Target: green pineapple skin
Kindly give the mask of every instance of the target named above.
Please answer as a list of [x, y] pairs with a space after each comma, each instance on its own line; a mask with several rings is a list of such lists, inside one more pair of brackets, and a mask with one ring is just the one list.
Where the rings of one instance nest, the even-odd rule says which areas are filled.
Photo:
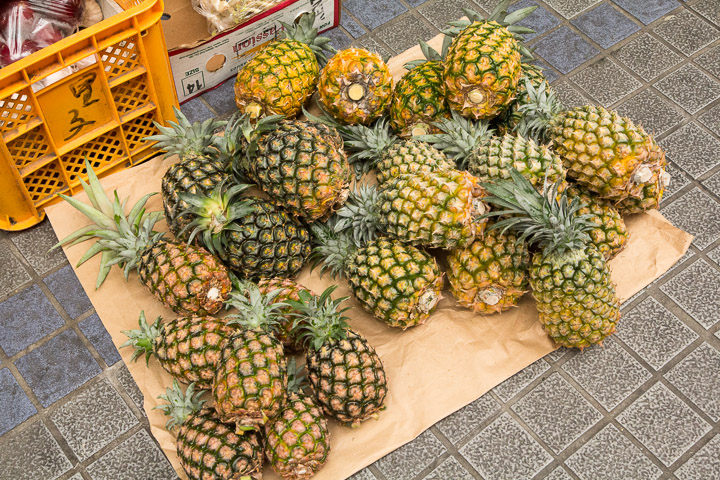
[[450, 118], [450, 111], [447, 104], [445, 88], [443, 80], [443, 64], [439, 61], [428, 61], [405, 73], [395, 86], [389, 108], [390, 124], [394, 131], [401, 137], [409, 137], [413, 135], [413, 130], [416, 126], [423, 130], [423, 134], [438, 133], [437, 128], [432, 124], [442, 118]]
[[419, 172], [428, 173], [439, 170], [455, 169], [455, 163], [434, 147], [418, 140], [409, 139], [397, 142], [392, 145], [384, 152], [375, 165], [378, 183], [382, 184], [395, 177], [406, 174], [415, 174]]

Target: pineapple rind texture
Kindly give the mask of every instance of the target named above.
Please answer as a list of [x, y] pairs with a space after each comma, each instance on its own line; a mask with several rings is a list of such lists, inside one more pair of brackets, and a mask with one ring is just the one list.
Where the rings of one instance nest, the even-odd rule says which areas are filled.
[[550, 121], [550, 131], [554, 149], [562, 157], [569, 176], [597, 195], [619, 205], [638, 205], [651, 208], [658, 206], [664, 187], [666, 159], [664, 153], [651, 136], [633, 122], [613, 111], [609, 111], [601, 107], [587, 105], [562, 112]]
[[496, 22], [474, 22], [457, 35], [450, 46], [444, 62], [444, 77], [449, 107], [472, 119], [489, 119], [495, 117], [505, 109], [515, 97], [515, 93], [521, 74], [521, 56], [517, 40], [507, 29]]
[[259, 185], [269, 196], [272, 202], [286, 209], [292, 214], [310, 221], [327, 218], [333, 211], [340, 207], [347, 197], [349, 184], [352, 174], [351, 168], [344, 152], [342, 139], [335, 129], [319, 123], [296, 120], [287, 120], [280, 123], [277, 129], [259, 138], [257, 153], [245, 170], [249, 177]]
[[[517, 86], [516, 93], [516, 97], [506, 110], [498, 117], [499, 121], [497, 125], [500, 133], [502, 134], [514, 132], [520, 121], [523, 115], [519, 110], [521, 106], [530, 102], [531, 100], [525, 85], [527, 79], [535, 88], [539, 88], [543, 81], [547, 81], [542, 72], [541, 68], [533, 64], [521, 63], [522, 75]], [[552, 90], [548, 84], [547, 88]]]
[[272, 115], [277, 114], [293, 117], [300, 113], [302, 106], [313, 94], [319, 75], [319, 67], [315, 55], [308, 45], [294, 40], [284, 39], [274, 41], [266, 46], [239, 71], [234, 85], [236, 105], [243, 114], [249, 104], [258, 105], [264, 108], [260, 115]]
[[500, 312], [516, 306], [520, 298], [528, 289], [527, 271], [529, 267], [529, 256], [526, 244], [511, 233], [502, 234], [499, 230], [486, 230], [483, 236], [476, 239], [468, 248], [452, 250], [446, 258], [449, 266], [447, 273], [451, 292], [460, 305], [470, 309], [474, 312], [487, 315]]
[[285, 480], [302, 480], [309, 479], [323, 467], [327, 460], [330, 449], [327, 421], [323, 415], [322, 409], [318, 407], [312, 398], [301, 393], [290, 393], [285, 407], [276, 418], [265, 425], [266, 442], [265, 455], [273, 469]]
[[211, 388], [216, 366], [220, 358], [224, 342], [236, 331], [234, 327], [226, 325], [224, 321], [208, 317], [188, 317], [177, 319], [162, 325], [160, 336], [153, 340], [155, 354], [163, 368], [184, 383], [188, 384], [194, 382], [197, 388], [206, 390]]
[[382, 238], [370, 242], [357, 250], [348, 260], [345, 270], [346, 275], [355, 296], [374, 316], [391, 326], [404, 329], [424, 323], [429, 317], [442, 297], [443, 275], [433, 257], [412, 246], [406, 245], [396, 240]]
[[544, 329], [554, 341], [562, 346], [581, 349], [591, 345], [600, 343], [615, 331], [620, 315], [619, 305], [606, 261], [595, 245], [589, 244], [582, 249], [572, 250], [562, 255], [545, 256], [539, 253], [534, 255], [531, 262], [529, 281], [536, 300], [539, 317]]
[[188, 418], [180, 427], [176, 439], [177, 454], [182, 467], [192, 480], [200, 480], [213, 479], [232, 480], [248, 476], [254, 480], [262, 479], [263, 443], [261, 435], [256, 432], [246, 432], [241, 435], [235, 433], [232, 425], [228, 425], [220, 421], [214, 409], [205, 408]]
[[390, 146], [377, 161], [375, 165], [378, 183], [382, 184], [390, 179], [403, 174], [414, 174], [420, 171], [427, 173], [437, 170], [446, 170], [455, 168], [454, 162], [450, 160], [440, 151], [431, 145], [417, 140], [409, 139], [399, 141]]
[[484, 213], [486, 207], [480, 200], [485, 194], [475, 177], [466, 172], [447, 170], [424, 173], [420, 171], [395, 177], [380, 186], [379, 193], [380, 214], [379, 219], [381, 229], [391, 236], [409, 244], [450, 249], [469, 245], [477, 235], [482, 233], [487, 220], [478, 220], [479, 216]]
[[228, 340], [222, 352], [222, 356], [215, 373], [212, 391], [216, 409], [221, 420], [226, 423], [235, 423], [238, 427], [255, 429], [264, 424], [268, 419], [276, 416], [285, 405], [288, 378], [287, 364], [282, 345], [272, 334], [257, 330], [241, 330]]
[[216, 313], [227, 298], [232, 286], [227, 269], [218, 259], [203, 249], [195, 246], [164, 241], [157, 241], [141, 253], [137, 268], [140, 281], [150, 290], [153, 295], [179, 315], [188, 316], [202, 316]]
[[[271, 303], [284, 303], [288, 300], [299, 301], [299, 292], [304, 291], [312, 295], [312, 291], [294, 281], [289, 279], [273, 278], [263, 278], [258, 281], [258, 287], [261, 293], [265, 295], [276, 290], [281, 290], [273, 299]], [[305, 350], [301, 342], [292, 332], [292, 326], [295, 321], [302, 321], [295, 318], [292, 307], [287, 307], [282, 310], [285, 321], [281, 321], [276, 334], [277, 339], [281, 341], [286, 351], [297, 352], [301, 352]]]
[[611, 259], [625, 248], [629, 235], [624, 221], [618, 210], [607, 202], [588, 193], [574, 185], [567, 189], [569, 199], [579, 197], [584, 206], [577, 211], [577, 215], [591, 215], [590, 220], [598, 226], [587, 232], [591, 241], [607, 259]]
[[351, 330], [347, 330], [347, 337], [343, 339], [329, 339], [317, 350], [310, 348], [306, 355], [306, 361], [309, 382], [314, 395], [326, 414], [347, 425], [356, 426], [369, 418], [376, 416], [380, 410], [385, 408], [383, 404], [387, 391], [387, 381], [382, 363], [374, 349], [362, 336]]
[[390, 125], [397, 134], [402, 137], [411, 137], [415, 127], [420, 127], [424, 130], [422, 134], [439, 133], [439, 129], [432, 124], [442, 118], [450, 118], [450, 111], [447, 104], [445, 88], [443, 80], [443, 67], [440, 61], [428, 61], [405, 73], [395, 86], [389, 108]]
[[[389, 104], [392, 96], [393, 86], [393, 79], [388, 67], [379, 55], [364, 49], [354, 48], [349, 48], [337, 52], [321, 70], [318, 83], [318, 98], [323, 107], [335, 118], [341, 122], [348, 124], [368, 124], [380, 117]], [[362, 86], [363, 94], [359, 100], [353, 100], [354, 93], [351, 89], [357, 85]]]

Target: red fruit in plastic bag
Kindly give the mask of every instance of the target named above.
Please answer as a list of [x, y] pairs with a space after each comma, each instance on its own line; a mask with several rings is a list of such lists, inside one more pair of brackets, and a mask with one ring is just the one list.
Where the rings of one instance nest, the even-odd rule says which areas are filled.
[[34, 29], [32, 39], [36, 42], [43, 48], [61, 40], [64, 38], [63, 34], [56, 28], [54, 24], [41, 18]]
[[5, 42], [0, 42], [0, 68], [8, 65], [13, 62], [10, 51], [9, 47]]
[[84, 0], [29, 0], [34, 11], [40, 15], [57, 20], [66, 24], [72, 29], [76, 27], [82, 16], [84, 5]]

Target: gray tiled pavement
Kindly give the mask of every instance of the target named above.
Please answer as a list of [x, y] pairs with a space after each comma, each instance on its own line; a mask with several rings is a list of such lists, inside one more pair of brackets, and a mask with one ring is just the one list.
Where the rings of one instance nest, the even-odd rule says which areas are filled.
[[[720, 3], [716, 0], [521, 0], [515, 7], [537, 4], [541, 7], [526, 21], [539, 32], [530, 41], [566, 104], [599, 103], [633, 117], [654, 133], [668, 153], [674, 182], [660, 208], [674, 224], [697, 236], [687, 256], [674, 269], [625, 303], [618, 333], [602, 347], [580, 352], [561, 349], [534, 363], [481, 398], [430, 428], [414, 441], [353, 476], [353, 480], [588, 479], [720, 479], [720, 294]], [[136, 479], [159, 480], [176, 477], [149, 432], [140, 393], [61, 253], [44, 254], [56, 239], [47, 221], [18, 233], [0, 232], [0, 479]], [[329, 32], [336, 46], [361, 45], [387, 55], [402, 52], [415, 39], [429, 39], [447, 22], [461, 15], [460, 7], [474, 2], [457, 0], [345, 0], [340, 27]], [[227, 115], [234, 109], [230, 83], [182, 106], [192, 119]], [[475, 5], [487, 12], [498, 0], [476, 0]]]

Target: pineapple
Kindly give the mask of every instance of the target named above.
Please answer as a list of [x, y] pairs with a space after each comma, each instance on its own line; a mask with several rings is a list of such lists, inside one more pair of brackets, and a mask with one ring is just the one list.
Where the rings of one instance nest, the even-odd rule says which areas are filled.
[[544, 81], [537, 90], [529, 81], [526, 86], [530, 101], [519, 109], [525, 117], [519, 126], [519, 133], [532, 135], [536, 138], [550, 138], [552, 147], [562, 159], [570, 177], [585, 188], [601, 198], [608, 200], [623, 213], [638, 213], [658, 206], [664, 189], [669, 183], [669, 174], [665, 171], [666, 163], [665, 154], [651, 136], [629, 119], [602, 107], [589, 105], [566, 110]]
[[459, 304], [481, 314], [491, 314], [501, 312], [515, 306], [528, 287], [527, 272], [529, 265], [529, 256], [526, 245], [513, 234], [509, 232], [503, 234], [496, 230], [486, 230], [483, 236], [478, 238], [467, 247], [450, 251], [447, 257], [448, 267], [447, 273], [451, 292]]
[[247, 113], [253, 118], [276, 114], [294, 117], [299, 113], [303, 105], [315, 91], [320, 69], [319, 62], [326, 62], [325, 52], [335, 52], [329, 44], [330, 38], [316, 36], [319, 32], [313, 26], [315, 19], [315, 13], [311, 12], [301, 16], [295, 25], [290, 25], [280, 22], [284, 29], [284, 38], [274, 40], [266, 45], [247, 63], [239, 70], [235, 83], [235, 100], [240, 112]]
[[388, 67], [379, 55], [360, 48], [347, 48], [336, 53], [321, 70], [318, 83], [318, 98], [322, 107], [336, 119], [345, 124], [368, 124], [380, 117], [388, 106], [392, 96], [393, 80]]
[[139, 329], [122, 331], [129, 339], [121, 345], [121, 348], [130, 346], [136, 348], [130, 360], [134, 361], [144, 353], [148, 364], [152, 353], [157, 357], [162, 367], [169, 373], [184, 383], [195, 383], [199, 389], [207, 390], [211, 388], [216, 365], [225, 342], [236, 330], [223, 321], [210, 317], [194, 317], [178, 318], [162, 325], [162, 318], [158, 317], [151, 326], [147, 322], [143, 311], [139, 318]]
[[282, 210], [266, 200], [257, 197], [241, 198], [237, 197], [250, 185], [235, 185], [228, 187], [223, 181], [207, 196], [181, 194], [180, 198], [191, 207], [185, 212], [192, 215], [195, 219], [185, 227], [191, 230], [190, 241], [197, 237], [208, 250], [219, 258], [232, 270], [243, 278], [276, 277], [291, 277], [298, 273], [310, 255], [311, 248], [308, 229]]
[[207, 194], [217, 184], [232, 177], [219, 148], [220, 138], [213, 135], [215, 130], [223, 126], [223, 122], [211, 119], [191, 124], [178, 108], [173, 107], [178, 122], [169, 122], [170, 127], [165, 127], [154, 122], [161, 134], [146, 137], [144, 141], [157, 141], [155, 148], [164, 150], [166, 156], [178, 155], [180, 161], [170, 166], [163, 176], [161, 187], [166, 222], [171, 233], [180, 241], [187, 241], [187, 235], [180, 234], [191, 220], [180, 215], [189, 206], [178, 197], [181, 192], [196, 194]]
[[425, 59], [408, 62], [404, 67], [408, 70], [397, 83], [394, 88], [389, 108], [390, 125], [399, 136], [404, 137], [433, 133], [437, 133], [433, 123], [438, 120], [450, 116], [450, 110], [447, 104], [443, 75], [442, 58], [445, 54], [452, 38], [445, 36], [441, 55], [426, 43], [421, 41], [420, 46]]
[[226, 304], [237, 309], [238, 313], [228, 316], [228, 322], [239, 324], [238, 331], [228, 339], [222, 350], [222, 355], [216, 369], [212, 390], [216, 410], [221, 421], [228, 423], [235, 423], [238, 431], [259, 429], [268, 419], [276, 416], [285, 405], [287, 385], [287, 363], [282, 344], [275, 336], [276, 327], [281, 318], [281, 310], [286, 304], [272, 302], [274, 294], [262, 295], [256, 285], [246, 282], [242, 284], [244, 292], [234, 292]]
[[347, 318], [341, 314], [351, 307], [340, 308], [340, 304], [348, 297], [332, 300], [331, 293], [337, 286], [331, 286], [319, 296], [311, 296], [305, 292], [300, 292], [300, 302], [287, 301], [298, 313], [298, 317], [305, 321], [298, 323], [298, 334], [307, 344], [306, 365], [310, 386], [316, 399], [326, 414], [344, 424], [355, 427], [369, 418], [377, 418], [379, 410], [384, 409], [384, 401], [387, 394], [387, 381], [383, 365], [378, 355], [364, 337], [349, 328], [346, 322]]
[[507, 15], [506, 8], [511, 0], [503, 0], [486, 21], [477, 11], [462, 9], [469, 19], [449, 23], [454, 27], [442, 32], [454, 38], [444, 59], [443, 66], [443, 76], [447, 93], [448, 104], [451, 109], [459, 112], [465, 117], [476, 119], [492, 119], [508, 107], [516, 96], [516, 89], [522, 73], [521, 62], [523, 53], [529, 55], [515, 34], [532, 32], [532, 30], [511, 25], [527, 17], [537, 6], [528, 7]]
[[338, 233], [342, 226], [337, 224], [335, 216], [325, 224], [317, 224], [310, 226], [317, 246], [313, 253], [314, 265], [322, 264], [322, 271], [329, 270], [334, 278], [340, 275], [347, 278], [354, 295], [369, 312], [389, 326], [404, 329], [424, 323], [435, 309], [442, 296], [443, 276], [434, 257], [414, 247], [389, 238], [369, 238], [365, 241], [360, 240], [361, 233], [353, 240], [348, 232]]
[[321, 123], [298, 120], [285, 120], [278, 122], [278, 117], [264, 117], [253, 126], [247, 117], [241, 125], [241, 134], [248, 142], [247, 155], [238, 159], [235, 169], [253, 181], [268, 194], [273, 202], [287, 209], [292, 215], [300, 217], [309, 222], [329, 217], [331, 213], [343, 204], [347, 196], [352, 173], [348, 160], [343, 150], [343, 141], [336, 130]]
[[515, 132], [522, 119], [522, 113], [519, 111], [521, 106], [530, 102], [530, 99], [525, 86], [525, 82], [528, 81], [534, 86], [538, 88], [543, 81], [547, 82], [541, 68], [536, 65], [528, 63], [521, 63], [522, 75], [519, 81], [516, 92], [516, 98], [510, 105], [496, 120], [498, 120], [497, 125], [498, 131], [502, 134], [511, 133]]
[[71, 197], [58, 195], [89, 218], [92, 224], [79, 230], [60, 241], [53, 248], [68, 244], [76, 244], [96, 237], [100, 238], [79, 261], [78, 266], [95, 255], [102, 252], [100, 269], [95, 288], [101, 286], [113, 265], [120, 265], [127, 280], [131, 271], [136, 269], [140, 280], [158, 300], [179, 315], [190, 316], [203, 316], [217, 312], [229, 294], [231, 283], [227, 270], [217, 259], [202, 248], [163, 240], [163, 233], [153, 232], [153, 227], [163, 217], [161, 212], [146, 213], [144, 207], [147, 201], [153, 194], [144, 195], [132, 208], [128, 215], [123, 212], [126, 201], [121, 202], [115, 192], [114, 202], [110, 202], [89, 162], [85, 161], [89, 184], [81, 180], [81, 184], [91, 203], [87, 205]]
[[592, 242], [604, 256], [608, 260], [612, 258], [625, 248], [629, 235], [625, 223], [617, 209], [612, 206], [607, 202], [584, 191], [576, 185], [572, 185], [567, 191], [568, 199], [578, 198], [583, 205], [577, 212], [577, 215], [590, 215], [589, 219], [597, 225], [588, 232]]
[[591, 243], [587, 231], [595, 227], [588, 215], [576, 215], [581, 206], [578, 198], [569, 202], [565, 193], [559, 193], [559, 181], [546, 187], [542, 196], [518, 171], [512, 171], [512, 179], [485, 185], [491, 196], [487, 197], [487, 201], [502, 208], [490, 215], [512, 215], [495, 223], [492, 228], [510, 229], [519, 234], [519, 238], [542, 249], [532, 256], [529, 274], [529, 282], [537, 302], [539, 317], [544, 329], [554, 341], [563, 346], [583, 349], [590, 345], [600, 343], [615, 331], [620, 315], [619, 304], [605, 258], [595, 245]]
[[308, 479], [315, 475], [325, 464], [330, 450], [328, 426], [321, 409], [316, 403], [311, 396], [304, 394], [301, 389], [302, 381], [294, 371], [294, 361], [290, 361], [289, 371], [290, 375], [288, 398], [287, 404], [277, 417], [265, 425], [265, 435], [267, 440], [265, 450], [265, 455], [273, 469], [285, 480], [301, 480]]
[[257, 432], [245, 432], [242, 436], [233, 432], [233, 426], [221, 422], [213, 408], [205, 407], [201, 397], [204, 391], [194, 392], [195, 384], [190, 384], [184, 394], [175, 379], [172, 388], [166, 388], [166, 394], [158, 396], [169, 403], [155, 407], [170, 417], [166, 424], [167, 431], [174, 431], [177, 427], [176, 450], [181, 466], [191, 480], [262, 480], [263, 448], [263, 437]]
[[[305, 291], [312, 295], [312, 291], [292, 280], [288, 279], [272, 278], [263, 278], [258, 281], [258, 287], [263, 296], [278, 289], [279, 293], [272, 298], [274, 303], [280, 302], [283, 303], [289, 300], [299, 300], [299, 291]], [[292, 334], [292, 325], [294, 320], [293, 311], [290, 307], [286, 307], [282, 310], [283, 318], [279, 325], [277, 337], [282, 343], [286, 351], [299, 352], [303, 351], [302, 343]]]

